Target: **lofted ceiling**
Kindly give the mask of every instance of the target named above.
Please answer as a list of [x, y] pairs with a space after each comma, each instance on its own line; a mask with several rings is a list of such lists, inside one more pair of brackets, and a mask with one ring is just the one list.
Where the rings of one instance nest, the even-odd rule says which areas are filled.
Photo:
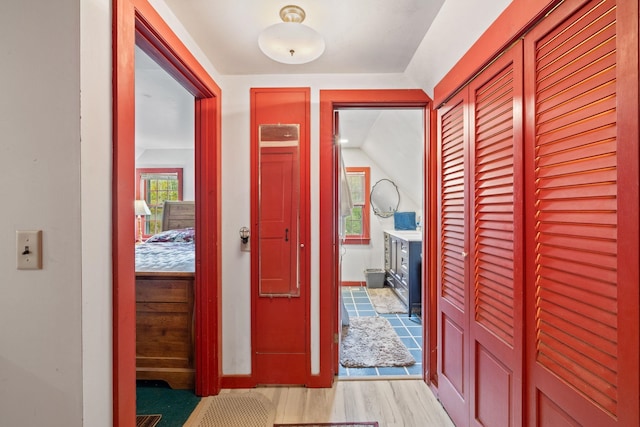
[[[296, 0], [292, 2], [271, 0], [236, 0], [232, 1], [198, 0], [163, 0], [181, 22], [220, 74], [235, 75], [256, 74], [353, 73], [403, 73], [445, 0]], [[268, 26], [282, 22], [279, 15], [280, 8], [289, 4], [294, 4], [303, 8], [306, 14], [304, 24], [314, 29], [324, 37], [326, 45], [325, 53], [318, 59], [310, 63], [297, 65], [286, 65], [271, 60], [260, 51], [257, 42], [260, 32]]]

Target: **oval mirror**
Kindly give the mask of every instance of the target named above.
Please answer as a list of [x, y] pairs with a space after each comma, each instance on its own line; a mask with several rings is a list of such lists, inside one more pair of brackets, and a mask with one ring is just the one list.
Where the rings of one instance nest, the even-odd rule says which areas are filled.
[[387, 218], [392, 216], [397, 210], [399, 205], [400, 197], [398, 189], [394, 182], [388, 179], [380, 179], [373, 187], [370, 194], [370, 201], [374, 214], [380, 217]]

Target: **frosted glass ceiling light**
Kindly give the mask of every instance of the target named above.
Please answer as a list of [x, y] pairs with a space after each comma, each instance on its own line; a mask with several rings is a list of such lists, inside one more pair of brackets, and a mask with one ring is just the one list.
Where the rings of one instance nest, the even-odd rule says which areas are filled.
[[259, 36], [258, 41], [259, 46], [264, 54], [275, 61], [287, 64], [303, 64], [317, 59], [325, 50], [325, 42], [321, 35], [311, 28], [301, 23], [306, 17], [304, 10], [297, 6], [293, 5], [289, 5], [283, 7], [280, 11], [280, 16], [283, 22], [270, 26], [263, 30]]

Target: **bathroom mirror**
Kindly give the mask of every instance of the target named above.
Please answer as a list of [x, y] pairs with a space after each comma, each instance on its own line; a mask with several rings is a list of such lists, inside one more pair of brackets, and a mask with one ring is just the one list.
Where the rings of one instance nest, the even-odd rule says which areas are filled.
[[380, 217], [387, 218], [392, 216], [398, 209], [400, 198], [398, 189], [394, 182], [388, 179], [380, 179], [373, 187], [370, 194], [370, 201], [374, 214]]

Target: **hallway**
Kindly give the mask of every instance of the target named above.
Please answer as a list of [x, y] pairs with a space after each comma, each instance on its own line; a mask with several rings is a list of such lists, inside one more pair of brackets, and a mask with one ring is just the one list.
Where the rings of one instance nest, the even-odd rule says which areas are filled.
[[[258, 392], [269, 398], [276, 407], [275, 423], [348, 422], [378, 421], [379, 427], [454, 427], [454, 425], [427, 385], [422, 380], [400, 380], [392, 381], [373, 380], [369, 381], [336, 381], [332, 388], [276, 387], [262, 387], [251, 389], [222, 390], [221, 395], [227, 393], [242, 393], [250, 391]], [[196, 427], [190, 422], [196, 418], [198, 411], [209, 397], [204, 398], [185, 425], [185, 427]]]

